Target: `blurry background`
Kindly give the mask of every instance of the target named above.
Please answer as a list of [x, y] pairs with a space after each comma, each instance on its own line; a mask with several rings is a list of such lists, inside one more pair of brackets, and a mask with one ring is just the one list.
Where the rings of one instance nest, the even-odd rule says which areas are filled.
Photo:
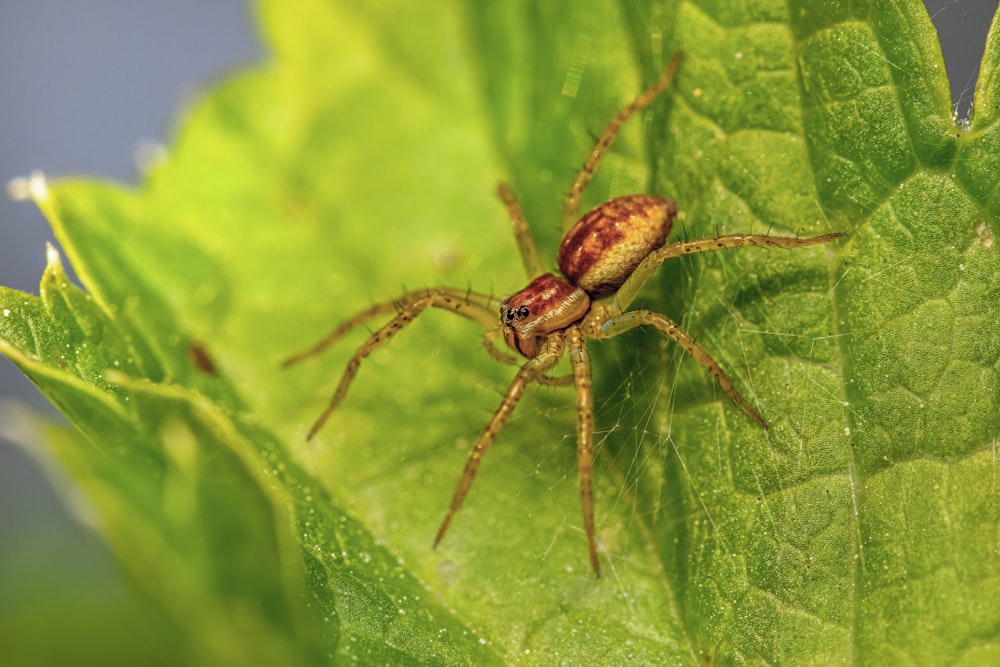
[[[157, 3], [128, 0], [2, 0], [0, 18], [0, 184], [39, 169], [50, 175], [88, 174], [128, 182], [136, 181], [135, 150], [148, 142], [169, 143], [176, 111], [193, 92], [240, 66], [251, 64], [263, 58], [263, 48], [255, 30], [252, 4], [241, 0], [178, 0]], [[149, 642], [113, 560], [99, 539], [70, 516], [38, 463], [3, 438], [0, 423], [0, 665], [23, 664], [24, 656], [35, 655], [39, 664], [106, 664], [115, 657], [122, 663], [150, 663]], [[925, 3], [940, 35], [958, 118], [967, 118], [987, 30], [998, 1], [994, 0], [929, 0]], [[45, 241], [51, 239], [47, 224], [31, 204], [0, 198], [0, 284], [35, 294], [45, 263]], [[16, 401], [53, 416], [55, 412], [10, 362], [0, 356], [0, 409]], [[80, 653], [82, 645], [103, 648], [99, 655]], [[31, 636], [40, 628], [50, 628], [45, 636]]]
[[[51, 176], [85, 174], [135, 183], [134, 154], [144, 142], [169, 142], [178, 108], [196, 91], [237, 68], [263, 59], [263, 48], [256, 33], [252, 3], [242, 0], [173, 0], [169, 2], [137, 2], [133, 0], [0, 0], [0, 185], [38, 169]], [[41, 467], [21, 449], [3, 440], [4, 424], [0, 423], [0, 665], [47, 664], [156, 664], [153, 653], [167, 661], [170, 650], [149, 651], [151, 638], [135, 608], [112, 556], [97, 537], [71, 517]], [[0, 284], [36, 294], [45, 262], [45, 241], [52, 238], [44, 219], [30, 203], [9, 201], [0, 191]], [[48, 414], [57, 414], [13, 364], [0, 355], [0, 417], [13, 400]]]

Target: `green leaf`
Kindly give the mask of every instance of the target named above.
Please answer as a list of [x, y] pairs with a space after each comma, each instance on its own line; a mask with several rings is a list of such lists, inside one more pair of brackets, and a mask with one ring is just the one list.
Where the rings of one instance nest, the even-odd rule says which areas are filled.
[[[1000, 413], [997, 218], [997, 31], [991, 32], [970, 127], [955, 126], [935, 32], [920, 2], [584, 3], [398, 3], [380, 8], [300, 0], [259, 4], [273, 59], [221, 83], [189, 112], [167, 160], [135, 191], [93, 182], [61, 181], [34, 191], [87, 291], [68, 285], [53, 252], [39, 298], [1, 291], [0, 346], [70, 418], [78, 432], [50, 431], [47, 446], [95, 508], [104, 534], [186, 661], [199, 664], [309, 664], [350, 657], [366, 663], [621, 662], [995, 662], [1000, 655], [1000, 512], [996, 474]], [[702, 342], [773, 425], [764, 432], [731, 404], [700, 366], [658, 335], [642, 331], [592, 345], [599, 448], [595, 473], [598, 533], [605, 578], [589, 572], [578, 504], [572, 390], [544, 388], [529, 392], [486, 459], [465, 504], [438, 550], [429, 547], [470, 448], [513, 372], [482, 353], [478, 327], [443, 312], [428, 313], [364, 363], [344, 404], [312, 443], [303, 437], [329, 398], [362, 330], [317, 359], [283, 372], [279, 364], [355, 312], [410, 288], [443, 284], [509, 294], [525, 282], [505, 213], [492, 193], [500, 179], [514, 184], [547, 266], [554, 265], [562, 197], [605, 122], [646, 85], [676, 48], [686, 52], [677, 80], [643, 118], [629, 121], [584, 198], [585, 205], [642, 190], [674, 197], [682, 210], [677, 234], [694, 238], [747, 230], [788, 235], [849, 230], [839, 243], [795, 251], [744, 249], [683, 258], [663, 267], [644, 292], [640, 306], [666, 312]]]

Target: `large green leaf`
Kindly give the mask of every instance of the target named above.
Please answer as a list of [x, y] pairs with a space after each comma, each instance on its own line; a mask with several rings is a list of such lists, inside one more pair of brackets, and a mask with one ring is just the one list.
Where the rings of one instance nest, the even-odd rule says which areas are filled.
[[[369, 662], [831, 662], [983, 662], [1000, 660], [1000, 515], [996, 446], [1000, 428], [997, 208], [1000, 37], [991, 32], [970, 128], [953, 124], [943, 64], [928, 17], [919, 2], [587, 3], [385, 3], [381, 9], [315, 0], [261, 1], [260, 18], [274, 51], [270, 63], [220, 84], [189, 112], [169, 156], [136, 192], [94, 182], [60, 181], [34, 191], [88, 292], [69, 286], [53, 252], [39, 298], [1, 291], [0, 346], [72, 420], [79, 433], [51, 432], [48, 446], [89, 499], [131, 579], [162, 618], [162, 631], [191, 663], [321, 664], [334, 655]], [[644, 118], [631, 121], [585, 196], [585, 205], [638, 190], [671, 195], [683, 211], [677, 234], [697, 237], [746, 230], [787, 234], [848, 230], [845, 241], [804, 250], [736, 250], [686, 258], [663, 267], [640, 301], [677, 319], [711, 351], [773, 425], [764, 432], [730, 404], [701, 367], [656, 335], [639, 332], [592, 346], [598, 419], [597, 521], [605, 578], [592, 578], [579, 516], [571, 390], [530, 391], [482, 467], [470, 496], [438, 551], [429, 547], [471, 445], [513, 373], [481, 352], [477, 327], [443, 312], [429, 313], [364, 364], [347, 401], [313, 442], [304, 440], [363, 330], [317, 360], [282, 372], [280, 362], [359, 309], [413, 287], [446, 284], [508, 294], [524, 281], [503, 208], [491, 193], [499, 179], [515, 185], [544, 258], [555, 257], [562, 195], [604, 123], [648, 82], [678, 47], [687, 55], [674, 85]]]

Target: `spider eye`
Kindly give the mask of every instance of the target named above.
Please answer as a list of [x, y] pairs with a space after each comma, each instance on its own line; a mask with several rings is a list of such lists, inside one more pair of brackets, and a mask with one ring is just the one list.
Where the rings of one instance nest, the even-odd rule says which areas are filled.
[[522, 306], [517, 309], [517, 319], [523, 319], [529, 316], [530, 312], [527, 306]]

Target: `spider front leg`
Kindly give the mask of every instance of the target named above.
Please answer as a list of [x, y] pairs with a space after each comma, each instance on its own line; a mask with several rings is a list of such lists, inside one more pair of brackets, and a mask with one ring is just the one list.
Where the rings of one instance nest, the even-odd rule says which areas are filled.
[[408, 292], [392, 300], [378, 303], [357, 313], [339, 325], [310, 348], [284, 360], [281, 367], [286, 368], [321, 353], [351, 331], [380, 316], [404, 310], [414, 303], [435, 294], [447, 297], [455, 301], [459, 306], [451, 310], [488, 328], [496, 325], [495, 313], [499, 305], [499, 301], [484, 294], [453, 288], [434, 288]]
[[398, 315], [370, 336], [355, 352], [349, 362], [327, 407], [309, 430], [306, 440], [311, 440], [322, 427], [344, 398], [363, 360], [393, 337], [428, 307], [440, 308], [460, 315], [487, 327], [495, 326], [495, 312], [484, 304], [494, 301], [489, 297], [471, 292], [464, 292], [451, 288], [421, 290], [404, 294], [398, 300], [377, 304], [359, 313], [339, 326], [310, 349], [283, 362], [286, 367], [320, 353], [337, 340], [355, 328], [380, 315], [395, 311]]
[[524, 364], [518, 371], [503, 398], [502, 402], [477, 440], [471, 452], [447, 512], [438, 530], [433, 543], [434, 548], [438, 545], [446, 532], [452, 519], [464, 500], [477, 472], [481, 459], [494, 441], [522, 396], [528, 384], [536, 380], [557, 364], [563, 354], [564, 342], [561, 334], [555, 333], [547, 337], [539, 354]]
[[744, 400], [729, 377], [711, 355], [677, 324], [662, 314], [645, 310], [629, 311], [616, 316], [611, 316], [609, 307], [593, 308], [583, 325], [587, 336], [596, 339], [613, 337], [637, 327], [645, 325], [652, 326], [671, 338], [684, 350], [709, 371], [720, 387], [733, 403], [752, 419], [766, 429], [770, 426], [759, 413]]
[[578, 462], [581, 502], [585, 530], [592, 567], [597, 578], [601, 576], [596, 544], [595, 531], [593, 491], [593, 448], [594, 416], [591, 366], [582, 331], [579, 326], [575, 325], [566, 330], [577, 400], [578, 430], [577, 434], [578, 450]]

